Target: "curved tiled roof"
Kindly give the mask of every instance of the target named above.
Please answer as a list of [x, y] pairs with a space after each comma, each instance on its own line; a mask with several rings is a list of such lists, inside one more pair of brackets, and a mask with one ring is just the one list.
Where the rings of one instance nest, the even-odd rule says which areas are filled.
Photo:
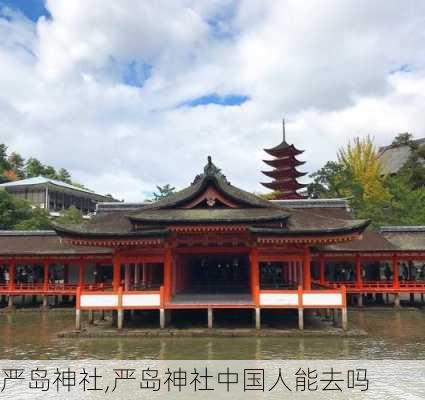
[[195, 222], [202, 223], [209, 223], [213, 222], [228, 223], [237, 222], [235, 223], [254, 222], [267, 222], [285, 220], [289, 215], [288, 211], [278, 208], [259, 208], [237, 209], [232, 208], [212, 209], [195, 209], [180, 209], [142, 210], [138, 213], [130, 217], [131, 220], [139, 222], [168, 223], [191, 223]]
[[71, 256], [86, 255], [111, 254], [112, 250], [105, 248], [99, 248], [88, 246], [76, 246], [71, 244], [64, 240], [53, 231], [0, 231], [0, 256], [37, 256], [44, 255], [57, 256], [62, 255]]
[[[328, 234], [349, 233], [363, 230], [370, 222], [365, 220], [354, 220], [350, 218], [338, 218], [342, 213], [322, 215], [318, 210], [286, 207], [279, 203], [266, 200], [231, 185], [217, 167], [213, 164], [209, 158], [202, 174], [198, 175], [190, 186], [157, 202], [144, 205], [139, 209], [126, 212], [104, 212], [81, 224], [63, 227], [54, 226], [58, 232], [65, 235], [99, 236], [159, 236], [168, 234], [167, 226], [178, 223], [189, 224], [206, 223], [210, 224], [217, 223], [235, 224], [245, 223], [250, 225], [252, 232], [267, 234]], [[211, 185], [219, 194], [232, 202], [237, 207], [209, 208], [186, 207], [205, 192]]]

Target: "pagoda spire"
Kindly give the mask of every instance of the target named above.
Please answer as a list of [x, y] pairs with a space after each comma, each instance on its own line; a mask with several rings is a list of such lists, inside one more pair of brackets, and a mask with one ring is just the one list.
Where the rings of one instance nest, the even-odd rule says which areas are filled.
[[285, 119], [282, 119], [282, 142], [278, 145], [272, 148], [263, 150], [273, 158], [269, 160], [263, 160], [266, 164], [272, 167], [272, 170], [262, 172], [265, 176], [272, 178], [271, 182], [260, 183], [264, 186], [277, 192], [277, 199], [296, 199], [303, 198], [298, 194], [297, 190], [304, 188], [306, 185], [299, 183], [298, 178], [306, 174], [302, 172], [300, 172], [295, 168], [298, 166], [304, 164], [304, 162], [298, 160], [296, 157], [304, 152], [297, 149], [293, 144], [289, 145], [286, 141], [286, 136]]

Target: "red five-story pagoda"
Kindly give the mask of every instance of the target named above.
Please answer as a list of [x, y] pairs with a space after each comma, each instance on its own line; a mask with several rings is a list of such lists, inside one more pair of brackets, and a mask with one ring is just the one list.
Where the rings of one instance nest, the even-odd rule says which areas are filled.
[[307, 173], [300, 172], [295, 168], [298, 166], [304, 164], [304, 162], [298, 160], [296, 157], [304, 152], [297, 149], [294, 145], [290, 145], [286, 142], [285, 135], [285, 122], [283, 119], [283, 141], [278, 145], [269, 149], [265, 149], [263, 150], [274, 158], [270, 160], [262, 160], [274, 169], [267, 171], [262, 171], [263, 174], [273, 179], [271, 182], [261, 183], [264, 186], [276, 192], [276, 199], [298, 199], [302, 197], [296, 191], [307, 186], [300, 183], [296, 179], [303, 176]]

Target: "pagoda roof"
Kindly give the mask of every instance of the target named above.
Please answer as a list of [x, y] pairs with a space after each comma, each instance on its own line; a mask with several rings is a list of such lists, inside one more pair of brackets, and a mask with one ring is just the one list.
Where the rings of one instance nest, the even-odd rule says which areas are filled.
[[[62, 226], [58, 225], [53, 226], [59, 235], [73, 239], [77, 242], [81, 239], [111, 238], [118, 239], [122, 237], [127, 243], [148, 240], [142, 238], [157, 238], [164, 237], [170, 234], [172, 226], [176, 224], [195, 226], [199, 224], [212, 224], [221, 225], [242, 224], [253, 233], [279, 235], [296, 235], [304, 233], [309, 234], [316, 233], [322, 235], [345, 233], [360, 233], [370, 222], [365, 220], [350, 220], [324, 217], [312, 212], [283, 206], [275, 202], [269, 201], [231, 185], [218, 168], [209, 159], [202, 174], [198, 175], [190, 186], [159, 201], [143, 205], [138, 210], [102, 212], [91, 219], [80, 224]], [[211, 201], [211, 196], [216, 196], [216, 201]], [[105, 246], [109, 243], [106, 239]]]
[[270, 189], [274, 190], [278, 190], [282, 189], [284, 192], [286, 188], [289, 192], [290, 191], [294, 189], [300, 189], [306, 186], [305, 184], [298, 183], [296, 179], [294, 178], [288, 178], [290, 179], [282, 180], [277, 180], [270, 182], [261, 182], [262, 185]]
[[292, 157], [287, 157], [283, 158], [278, 158], [271, 160], [264, 160], [262, 161], [273, 167], [279, 168], [286, 167], [294, 167], [299, 166], [305, 164], [305, 161], [300, 161]]
[[284, 139], [280, 144], [272, 148], [266, 149], [264, 149], [265, 152], [271, 155], [276, 156], [282, 156], [291, 154], [292, 155], [299, 155], [303, 153], [305, 151], [297, 149], [293, 144], [289, 145]]
[[288, 167], [289, 168], [276, 169], [269, 171], [262, 171], [263, 174], [267, 176], [272, 178], [285, 177], [301, 177], [306, 175], [308, 173], [297, 171], [296, 169]]

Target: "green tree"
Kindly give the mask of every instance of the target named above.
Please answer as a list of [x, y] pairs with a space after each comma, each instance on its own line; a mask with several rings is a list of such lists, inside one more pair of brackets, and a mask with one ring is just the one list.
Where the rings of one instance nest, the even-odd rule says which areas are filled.
[[425, 145], [420, 146], [412, 147], [410, 155], [408, 159], [402, 167], [398, 172], [397, 175], [402, 177], [408, 181], [411, 185], [413, 189], [417, 189], [425, 186]]
[[41, 175], [43, 175], [43, 176], [51, 179], [55, 179], [57, 178], [57, 174], [55, 168], [51, 166], [47, 165], [49, 166], [43, 166], [43, 169]]
[[405, 132], [407, 133], [401, 133], [396, 136], [393, 140], [391, 144], [393, 146], [408, 145], [412, 145], [413, 143], [413, 135], [409, 133]]
[[45, 210], [38, 208], [32, 208], [30, 217], [22, 220], [14, 225], [12, 229], [19, 230], [41, 230], [50, 228], [50, 220], [49, 213]]
[[36, 177], [44, 174], [44, 168], [43, 164], [37, 159], [32, 157], [27, 160], [24, 170], [26, 179], [27, 178]]
[[26, 201], [19, 199], [14, 198], [14, 197], [4, 190], [0, 190], [0, 230], [9, 230], [14, 229], [14, 226], [24, 220], [31, 218], [32, 214], [32, 209], [30, 204]]
[[390, 206], [385, 211], [385, 218], [383, 219], [383, 223], [398, 225], [425, 225], [425, 187], [415, 188], [405, 175], [396, 175], [387, 178], [387, 186], [391, 195], [391, 199]]
[[340, 163], [332, 161], [328, 161], [322, 168], [310, 175], [313, 180], [307, 187], [309, 197], [314, 198], [340, 198], [345, 196], [350, 183], [350, 178], [348, 170]]
[[64, 168], [60, 168], [58, 172], [57, 171], [56, 179], [69, 184], [72, 184], [70, 172], [66, 169]]
[[157, 201], [169, 196], [170, 195], [174, 193], [175, 193], [175, 188], [168, 184], [167, 184], [163, 186], [156, 186], [158, 191], [153, 193], [153, 197], [152, 201]]
[[82, 223], [84, 219], [83, 218], [82, 212], [79, 210], [74, 206], [70, 206], [68, 209], [63, 212], [61, 216], [60, 216], [54, 221], [61, 225], [78, 224]]
[[7, 146], [4, 144], [0, 144], [0, 172], [3, 173], [3, 171], [8, 170], [10, 167], [7, 158]]

